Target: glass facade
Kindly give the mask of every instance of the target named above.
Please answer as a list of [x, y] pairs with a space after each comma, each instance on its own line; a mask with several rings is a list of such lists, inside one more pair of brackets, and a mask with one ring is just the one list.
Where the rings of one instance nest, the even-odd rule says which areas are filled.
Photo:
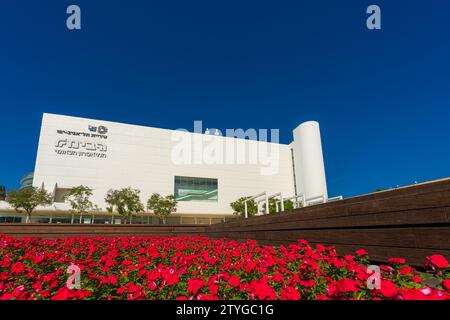
[[179, 176], [175, 176], [175, 187], [174, 194], [177, 201], [195, 201], [218, 202], [218, 180], [211, 178], [185, 177]]
[[32, 186], [34, 174], [35, 173], [31, 172], [21, 178], [20, 183], [20, 189], [25, 188]]

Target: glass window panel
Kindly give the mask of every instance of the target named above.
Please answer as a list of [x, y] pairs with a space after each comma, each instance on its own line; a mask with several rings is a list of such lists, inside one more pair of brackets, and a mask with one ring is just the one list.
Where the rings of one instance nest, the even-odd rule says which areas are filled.
[[183, 177], [175, 176], [175, 187], [174, 194], [177, 201], [195, 201], [218, 202], [218, 180], [209, 178], [187, 177]]

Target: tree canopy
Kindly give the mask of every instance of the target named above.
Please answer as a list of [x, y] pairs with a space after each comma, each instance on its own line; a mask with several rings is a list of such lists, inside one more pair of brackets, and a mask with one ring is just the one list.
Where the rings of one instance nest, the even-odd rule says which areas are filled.
[[73, 212], [80, 214], [86, 214], [90, 212], [94, 209], [94, 204], [89, 200], [92, 195], [92, 189], [86, 186], [80, 185], [81, 186], [72, 187], [64, 197], [64, 200], [69, 202], [70, 205]]
[[[269, 201], [269, 213], [273, 213], [277, 212], [277, 206], [276, 202], [278, 202], [278, 212], [281, 212], [281, 205], [278, 198], [270, 198]], [[294, 209], [294, 205], [292, 201], [290, 200], [284, 200], [284, 211], [286, 211]], [[264, 201], [262, 208], [262, 209], [265, 214], [266, 206], [265, 208], [265, 203]]]
[[17, 190], [10, 190], [7, 195], [7, 201], [16, 211], [20, 213], [23, 211], [25, 211], [27, 215], [27, 222], [30, 222], [32, 212], [39, 206], [47, 206], [52, 204], [53, 198], [51, 194], [42, 188], [31, 187], [27, 187]]
[[127, 218], [131, 222], [132, 216], [136, 214], [144, 211], [144, 206], [140, 200], [140, 191], [136, 189], [132, 189], [131, 187], [127, 187], [119, 190], [109, 190], [104, 201], [109, 205], [107, 210], [112, 213], [116, 212], [120, 215], [126, 220]]
[[169, 195], [164, 197], [157, 193], [153, 193], [147, 202], [147, 209], [152, 210], [155, 215], [162, 218], [164, 225], [166, 222], [166, 217], [176, 211], [177, 201], [173, 195]]
[[[236, 215], [245, 216], [245, 208], [244, 201], [252, 197], [248, 196], [246, 197], [242, 197], [235, 201], [230, 204], [231, 208], [234, 210], [233, 214]], [[249, 217], [255, 215], [258, 211], [258, 209], [255, 201], [253, 199], [248, 201], [247, 202], [247, 212]]]

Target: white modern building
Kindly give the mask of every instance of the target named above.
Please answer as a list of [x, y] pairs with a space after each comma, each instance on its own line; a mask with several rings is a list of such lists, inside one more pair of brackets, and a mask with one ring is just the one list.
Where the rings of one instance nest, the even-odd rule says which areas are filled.
[[[194, 124], [194, 133], [183, 130], [171, 130], [45, 113], [43, 116], [33, 180], [33, 186], [45, 188], [54, 194], [54, 205], [40, 210], [61, 213], [68, 212], [68, 205], [61, 200], [69, 188], [80, 185], [88, 186], [93, 189], [93, 200], [106, 216], [105, 196], [108, 190], [130, 187], [140, 190], [141, 200], [145, 204], [152, 193], [164, 195], [174, 194], [179, 203], [175, 217], [182, 223], [206, 223], [217, 222], [233, 215], [230, 203], [241, 197], [265, 193], [261, 198], [275, 194], [307, 204], [311, 202], [325, 202], [328, 198], [319, 126], [317, 122], [311, 121], [301, 124], [293, 130], [293, 140], [289, 145], [270, 142], [264, 131], [248, 130], [228, 130], [223, 134], [217, 130], [202, 128], [198, 122]], [[270, 141], [274, 140], [275, 132], [271, 132]]]

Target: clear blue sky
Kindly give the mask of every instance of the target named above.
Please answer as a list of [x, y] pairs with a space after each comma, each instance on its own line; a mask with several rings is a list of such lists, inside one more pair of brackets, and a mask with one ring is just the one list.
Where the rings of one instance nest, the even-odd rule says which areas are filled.
[[[0, 149], [0, 184], [15, 189], [21, 176], [34, 168], [42, 112], [56, 113], [165, 128], [192, 128], [193, 120], [204, 120], [204, 127], [231, 128], [281, 128], [281, 142], [290, 143], [292, 129], [306, 120], [318, 120], [321, 126], [329, 194], [350, 196], [388, 187], [450, 176], [450, 1], [391, 1], [303, 1], [181, 0], [147, 1], [51, 0], [31, 1], [2, 1], [0, 8], [0, 124], [2, 145]], [[366, 27], [366, 7], [377, 3], [382, 9], [382, 31], [369, 31]], [[78, 4], [82, 11], [82, 31], [66, 30], [66, 9], [69, 4]]]

